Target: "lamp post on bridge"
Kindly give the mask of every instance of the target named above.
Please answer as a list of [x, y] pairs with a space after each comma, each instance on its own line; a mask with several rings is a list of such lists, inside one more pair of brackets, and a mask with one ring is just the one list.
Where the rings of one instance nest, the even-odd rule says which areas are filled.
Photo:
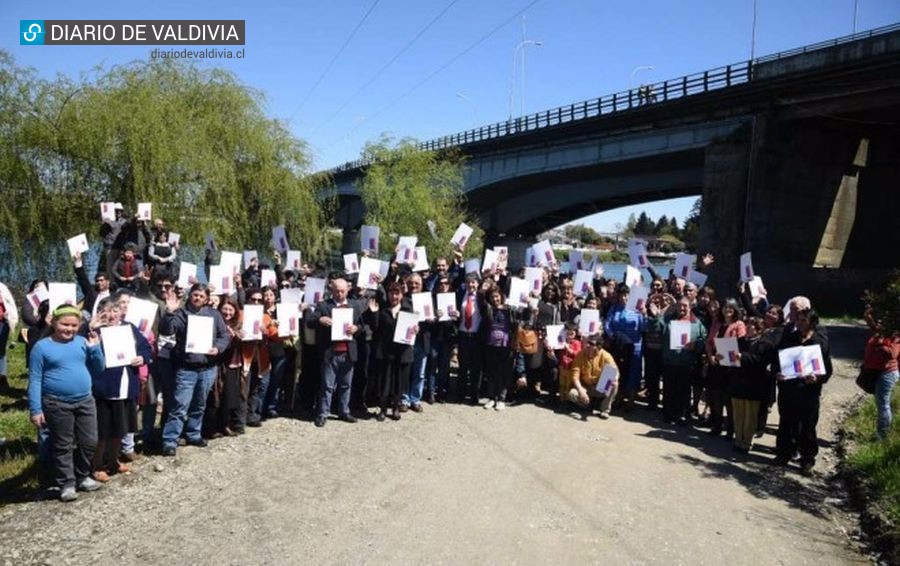
[[[652, 65], [640, 65], [633, 68], [630, 75], [629, 84], [629, 106], [631, 103], [631, 96], [630, 92], [634, 87], [634, 79], [636, 74], [640, 71], [652, 71], [656, 68]], [[642, 90], [639, 89], [638, 94], [638, 106], [645, 102], [649, 102], [649, 100], [644, 100], [644, 96], [642, 94]], [[649, 96], [646, 97], [649, 99]], [[649, 92], [649, 86], [648, 89]]]
[[524, 115], [525, 103], [525, 55], [524, 48], [530, 45], [538, 47], [543, 46], [543, 41], [525, 39], [518, 43], [514, 51], [511, 76], [510, 87], [508, 110], [509, 119], [511, 122], [513, 114], [516, 72], [519, 51], [523, 49], [522, 78], [521, 111], [520, 115]]

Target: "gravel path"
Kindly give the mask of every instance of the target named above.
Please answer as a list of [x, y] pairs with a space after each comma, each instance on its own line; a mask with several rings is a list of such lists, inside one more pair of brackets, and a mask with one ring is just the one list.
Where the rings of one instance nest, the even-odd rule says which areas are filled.
[[[728, 441], [709, 437], [704, 430], [670, 428], [655, 414], [641, 408], [624, 418], [582, 420], [532, 405], [517, 406], [500, 413], [459, 405], [428, 406], [423, 414], [407, 413], [400, 422], [346, 424], [333, 420], [321, 431], [309, 423], [281, 418], [240, 437], [217, 440], [207, 449], [183, 448], [176, 459], [141, 459], [132, 474], [114, 479], [105, 489], [66, 505], [53, 501], [29, 502], [0, 508], [0, 564], [96, 564], [169, 563], [194, 564], [377, 564], [406, 562], [447, 564], [642, 563], [679, 564], [838, 564], [867, 562], [845, 534], [849, 517], [830, 504], [841, 496], [826, 480], [834, 464], [832, 428], [856, 393], [852, 361], [836, 359], [837, 374], [826, 387], [819, 429], [823, 444], [815, 479], [801, 478], [796, 467], [786, 471], [769, 466], [775, 435], [767, 434], [752, 455], [735, 460]], [[861, 349], [859, 329], [830, 327], [837, 357]]]

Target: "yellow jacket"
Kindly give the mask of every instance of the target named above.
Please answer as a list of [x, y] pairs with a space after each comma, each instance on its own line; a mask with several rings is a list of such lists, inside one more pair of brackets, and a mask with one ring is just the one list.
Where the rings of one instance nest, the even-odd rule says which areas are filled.
[[611, 364], [616, 367], [615, 360], [611, 354], [601, 348], [597, 348], [595, 355], [589, 358], [585, 348], [577, 354], [572, 364], [571, 371], [571, 381], [574, 386], [576, 378], [580, 380], [581, 385], [586, 389], [588, 389], [596, 386], [603, 368], [607, 364]]

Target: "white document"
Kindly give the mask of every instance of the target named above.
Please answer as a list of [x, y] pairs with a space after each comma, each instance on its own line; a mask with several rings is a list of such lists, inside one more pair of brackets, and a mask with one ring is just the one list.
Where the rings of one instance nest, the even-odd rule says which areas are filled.
[[437, 305], [437, 310], [442, 313], [438, 320], [441, 321], [449, 321], [453, 315], [458, 315], [456, 303], [456, 293], [448, 292], [446, 293], [439, 293], [436, 295]]
[[719, 365], [726, 367], [740, 367], [740, 361], [738, 357], [739, 351], [737, 338], [733, 337], [715, 337], [714, 341], [716, 353], [721, 355], [723, 359], [718, 359]]
[[757, 298], [766, 296], [766, 291], [763, 282], [762, 278], [759, 276], [754, 276], [747, 284], [749, 288], [752, 298]]
[[484, 257], [482, 265], [483, 266], [483, 270], [493, 272], [498, 269], [499, 257], [496, 251], [492, 249], [485, 248]]
[[464, 269], [466, 275], [473, 273], [480, 275], [481, 269], [480, 260], [477, 258], [467, 259], [464, 263]]
[[779, 358], [780, 372], [786, 379], [792, 379], [807, 375], [825, 375], [826, 372], [822, 353], [819, 345], [814, 345], [810, 346], [800, 346], [779, 350]]
[[139, 220], [150, 221], [152, 220], [152, 203], [145, 202], [143, 203], [138, 203], [137, 216]]
[[706, 283], [708, 276], [701, 272], [695, 270], [691, 270], [688, 280], [696, 285], [698, 289], [703, 287]]
[[213, 348], [214, 328], [214, 319], [211, 317], [196, 315], [188, 315], [187, 320], [185, 353], [206, 354]]
[[285, 269], [290, 270], [295, 272], [300, 270], [302, 266], [302, 258], [300, 250], [288, 250], [286, 254], [285, 262], [286, 266]]
[[137, 357], [134, 335], [130, 325], [120, 325], [116, 326], [101, 327], [100, 332], [104, 355], [106, 364], [106, 368], [120, 367], [130, 365], [131, 361]]
[[546, 333], [545, 344], [548, 349], [559, 350], [565, 348], [566, 340], [566, 331], [564, 325], [546, 325]]
[[461, 223], [456, 230], [451, 240], [451, 243], [463, 249], [468, 242], [474, 230], [464, 223]]
[[48, 290], [49, 312], [51, 313], [59, 306], [68, 304], [74, 306], [77, 304], [76, 283], [70, 283], [50, 282]]
[[537, 266], [537, 260], [535, 254], [534, 247], [532, 246], [525, 249], [525, 261], [524, 265], [527, 267], [533, 267]]
[[394, 342], [407, 345], [414, 345], [418, 328], [418, 315], [415, 313], [400, 311], [397, 318], [395, 328], [393, 339]]
[[753, 279], [755, 274], [753, 268], [751, 252], [746, 252], [740, 256], [740, 280], [745, 283], [749, 282]]
[[306, 278], [303, 303], [310, 305], [315, 305], [325, 299], [325, 294], [326, 280], [321, 278]]
[[679, 350], [683, 349], [685, 345], [691, 342], [691, 323], [688, 321], [674, 320], [669, 322], [670, 339], [669, 348], [673, 350]]
[[685, 279], [689, 278], [696, 256], [691, 254], [679, 253], [676, 257], [674, 272], [676, 276]]
[[390, 266], [387, 262], [381, 261], [373, 258], [363, 257], [360, 262], [360, 269], [357, 283], [360, 288], [367, 289], [377, 289], [380, 280], [383, 280], [387, 275]]
[[215, 294], [222, 294], [229, 295], [234, 292], [234, 275], [231, 266], [223, 265], [211, 265], [209, 273], [209, 284], [213, 289]]
[[288, 288], [280, 290], [280, 302], [285, 303], [295, 303], [299, 304], [303, 303], [303, 297], [304, 293], [302, 289], [296, 288]]
[[350, 332], [350, 328], [353, 324], [353, 309], [348, 307], [343, 307], [339, 308], [333, 308], [331, 317], [332, 321], [331, 332], [331, 341], [348, 341], [353, 339], [352, 333]]
[[68, 239], [67, 241], [70, 257], [75, 257], [76, 254], [83, 254], [89, 251], [89, 245], [85, 234], [83, 233]]
[[249, 268], [253, 259], [258, 259], [258, 252], [255, 250], [245, 250], [242, 255], [243, 263], [243, 269], [245, 270]]
[[207, 232], [205, 235], [205, 251], [215, 252], [217, 250], [217, 246], [215, 242], [214, 238], [211, 232]]
[[421, 292], [419, 293], [413, 293], [411, 296], [413, 309], [419, 316], [419, 321], [425, 321], [434, 318], [435, 314], [432, 294], [429, 292]]
[[507, 298], [507, 305], [514, 308], [523, 308], [528, 306], [529, 290], [529, 284], [527, 280], [513, 276], [510, 279], [510, 284], [509, 295]]
[[141, 299], [136, 297], [132, 297], [129, 302], [124, 320], [134, 325], [145, 337], [155, 322], [159, 308], [158, 304], [152, 301]]
[[508, 266], [508, 258], [509, 254], [508, 247], [504, 246], [498, 246], [493, 248], [495, 252], [498, 256], [498, 268], [501, 270], [506, 270]]
[[27, 299], [34, 309], [37, 310], [42, 302], [49, 299], [49, 292], [47, 288], [43, 283], [37, 284], [32, 292], [27, 294]]
[[300, 329], [300, 318], [301, 314], [299, 304], [295, 302], [281, 302], [276, 305], [276, 317], [278, 321], [278, 337], [290, 337], [288, 336], [298, 337]]
[[401, 236], [398, 241], [398, 244], [396, 250], [396, 258], [398, 262], [406, 263], [411, 265], [415, 263], [415, 250], [417, 242], [417, 236]]
[[630, 288], [629, 295], [629, 299], [626, 305], [626, 309], [637, 311], [642, 311], [646, 308], [647, 300], [649, 296], [649, 288], [642, 286], [634, 286]]
[[617, 367], [611, 363], [606, 363], [602, 369], [595, 390], [605, 396], [609, 396], [611, 393], [619, 374]]
[[106, 221], [115, 221], [115, 202], [101, 202], [100, 205], [101, 220], [105, 222]]
[[286, 235], [286, 231], [284, 225], [279, 225], [272, 228], [272, 241], [273, 249], [284, 255], [290, 248]]
[[240, 273], [242, 262], [242, 254], [237, 252], [221, 251], [219, 265], [228, 267], [228, 271], [233, 275]]
[[361, 237], [361, 250], [370, 252], [376, 255], [378, 254], [380, 228], [377, 226], [362, 225], [360, 233]]
[[584, 256], [583, 252], [574, 250], [569, 253], [569, 259], [570, 273], [574, 273], [578, 270], [586, 269], [584, 266]]
[[593, 273], [590, 271], [578, 270], [575, 276], [573, 289], [575, 294], [580, 297], [585, 297], [593, 292]]
[[539, 267], [525, 267], [525, 279], [528, 283], [528, 289], [529, 293], [535, 293], [540, 295], [542, 289], [543, 279], [543, 269]]
[[183, 289], [187, 289], [192, 285], [191, 278], [197, 281], [197, 265], [188, 261], [182, 261], [180, 266], [178, 268], [178, 280], [175, 284]]
[[349, 274], [358, 273], [359, 271], [359, 259], [357, 253], [352, 253], [343, 255], [344, 271]]
[[414, 253], [414, 260], [413, 271], [427, 271], [429, 268], [429, 266], [426, 249], [424, 246], [416, 246]]
[[168, 242], [172, 247], [176, 247], [180, 244], [181, 234], [176, 232], [169, 232], [168, 237]]
[[549, 240], [543, 240], [533, 245], [535, 260], [539, 266], [548, 266], [556, 261], [551, 245]]
[[263, 305], [259, 304], [248, 304], [244, 306], [243, 313], [242, 325], [241, 329], [243, 334], [242, 340], [246, 341], [263, 340]]
[[647, 253], [645, 244], [641, 241], [632, 240], [628, 246], [629, 259], [632, 266], [639, 269], [643, 269], [649, 267], [649, 262], [647, 258]]
[[579, 332], [582, 337], [588, 337], [601, 331], [600, 316], [599, 310], [595, 309], [582, 309], [580, 313], [579, 324]]
[[625, 283], [629, 288], [641, 285], [642, 281], [642, 276], [641, 272], [637, 269], [630, 265], [626, 265], [626, 274]]
[[262, 269], [260, 272], [260, 284], [262, 288], [269, 287], [273, 287], [273, 288], [278, 286], [277, 276], [275, 271], [271, 269]]

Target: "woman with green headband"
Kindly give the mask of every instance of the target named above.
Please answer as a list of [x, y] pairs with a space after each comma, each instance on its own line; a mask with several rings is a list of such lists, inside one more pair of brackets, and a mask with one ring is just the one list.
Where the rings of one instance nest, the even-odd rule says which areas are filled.
[[96, 408], [92, 393], [91, 372], [103, 371], [105, 363], [98, 335], [91, 330], [87, 338], [78, 335], [82, 317], [79, 308], [66, 305], [53, 310], [50, 335], [38, 341], [30, 352], [28, 395], [31, 422], [38, 427], [47, 427], [51, 433], [53, 458], [56, 471], [56, 479], [62, 501], [77, 500], [77, 491], [94, 491], [101, 485], [90, 477], [92, 460], [97, 441], [97, 425]]

